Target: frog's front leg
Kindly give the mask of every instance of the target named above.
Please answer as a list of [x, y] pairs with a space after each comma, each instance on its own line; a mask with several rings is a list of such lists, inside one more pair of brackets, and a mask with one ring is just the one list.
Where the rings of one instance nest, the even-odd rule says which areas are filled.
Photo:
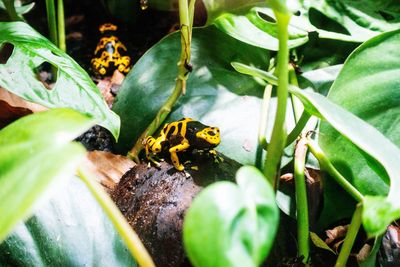
[[160, 165], [160, 163], [153, 158], [153, 155], [158, 153], [161, 152], [162, 147], [162, 143], [165, 139], [165, 137], [160, 137], [156, 139], [151, 136], [148, 136], [146, 140], [145, 147], [146, 157], [149, 161], [153, 162], [158, 168]]
[[103, 59], [99, 58], [95, 58], [91, 60], [91, 63], [93, 67], [99, 74], [104, 75], [105, 75], [107, 71], [106, 68], [108, 64], [105, 64], [105, 61]]
[[170, 148], [169, 151], [171, 155], [171, 160], [173, 164], [177, 170], [182, 171], [184, 170], [184, 167], [181, 163], [180, 165], [179, 159], [177, 155], [177, 152], [181, 152], [184, 151], [190, 147], [190, 145], [187, 139], [184, 139], [181, 143], [177, 145]]

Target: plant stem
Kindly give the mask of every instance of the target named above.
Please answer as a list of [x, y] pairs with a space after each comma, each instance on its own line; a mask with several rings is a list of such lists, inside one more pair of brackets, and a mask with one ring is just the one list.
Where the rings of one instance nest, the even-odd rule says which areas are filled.
[[287, 103], [288, 93], [288, 65], [289, 55], [287, 42], [288, 40], [288, 33], [287, 29], [289, 24], [290, 16], [288, 12], [282, 13], [274, 9], [274, 13], [277, 21], [279, 45], [277, 70], [278, 74], [278, 93], [277, 91], [278, 101], [277, 110], [273, 129], [266, 159], [264, 166], [264, 173], [266, 177], [270, 182], [276, 191], [278, 184], [277, 176], [280, 166], [281, 159], [286, 142], [286, 137], [285, 120]]
[[92, 177], [91, 173], [82, 168], [78, 169], [78, 175], [86, 185], [101, 206], [112, 222], [127, 246], [132, 255], [141, 267], [151, 267], [155, 266], [153, 261], [140, 239], [135, 232], [128, 223], [117, 207], [107, 194], [96, 181]]
[[182, 93], [185, 94], [186, 90], [186, 80], [187, 80], [191, 70], [190, 61], [190, 49], [192, 34], [191, 20], [193, 20], [194, 4], [195, 0], [191, 0], [191, 6], [190, 11], [187, 0], [179, 0], [180, 27], [181, 31], [181, 52], [180, 59], [178, 63], [178, 73], [174, 90], [170, 96], [159, 110], [154, 120], [149, 125], [137, 140], [134, 146], [128, 153], [128, 157], [138, 163], [140, 162], [139, 158], [139, 154], [143, 147], [143, 143], [147, 136], [151, 135], [158, 129], [169, 114], [172, 108]]
[[50, 40], [57, 46], [58, 46], [57, 31], [56, 18], [55, 5], [54, 0], [46, 0], [46, 6], [47, 16], [49, 31]]
[[23, 21], [23, 19], [19, 16], [18, 15], [16, 11], [15, 6], [14, 0], [3, 0], [4, 5], [6, 9], [8, 15], [12, 21]]
[[330, 161], [316, 142], [310, 139], [309, 139], [307, 144], [312, 154], [316, 157], [319, 162], [321, 169], [323, 169], [329, 173], [341, 187], [342, 187], [358, 202], [362, 202], [364, 197], [354, 186], [339, 173]]
[[[193, 14], [189, 14], [188, 0], [179, 0], [179, 12], [180, 20], [181, 42], [181, 54], [180, 59], [178, 63], [178, 75], [177, 79], [182, 81], [182, 94], [185, 95], [186, 91], [186, 81], [188, 77], [191, 70], [190, 62], [191, 50], [190, 52], [192, 33], [192, 26], [191, 28], [192, 23], [191, 19], [193, 19]], [[191, 12], [194, 13], [194, 6]]]
[[58, 0], [57, 5], [57, 15], [58, 37], [58, 41], [59, 47], [62, 51], [66, 52], [65, 32], [65, 24], [64, 11], [64, 7], [63, 0]]
[[194, 16], [194, 12], [196, 0], [190, 0], [189, 5], [189, 17], [190, 25], [190, 29], [192, 29], [193, 25]]
[[[301, 101], [295, 96], [292, 94], [290, 94], [293, 111], [296, 124], [298, 122], [302, 113], [303, 109]], [[299, 86], [296, 73], [294, 68], [290, 63], [289, 65], [289, 78], [290, 84], [295, 86], [298, 87], [300, 87]]]
[[288, 134], [286, 142], [286, 146], [290, 145], [290, 144], [296, 140], [307, 125], [308, 122], [311, 117], [311, 115], [305, 111], [304, 110], [295, 126], [289, 134]]
[[358, 232], [361, 225], [362, 213], [362, 205], [360, 202], [357, 206], [352, 218], [350, 225], [343, 244], [336, 262], [335, 267], [345, 267], [352, 248]]
[[309, 255], [309, 223], [307, 195], [307, 191], [305, 177], [304, 173], [305, 169], [305, 163], [307, 151], [307, 138], [303, 135], [296, 144], [294, 162], [294, 168], [295, 190], [296, 201], [297, 219], [297, 232], [299, 252], [299, 256], [303, 256], [303, 263], [308, 265]]
[[271, 97], [272, 89], [273, 86], [269, 83], [265, 88], [264, 90], [262, 106], [260, 121], [259, 126], [259, 132], [258, 134], [259, 144], [262, 148], [267, 149], [268, 143], [266, 139], [266, 134], [265, 132], [267, 128], [268, 121], [268, 117], [269, 105]]
[[177, 80], [175, 87], [171, 95], [164, 104], [158, 112], [155, 118], [145, 130], [141, 135], [138, 140], [135, 144], [133, 148], [128, 152], [128, 157], [138, 163], [140, 162], [138, 156], [143, 147], [143, 143], [146, 137], [154, 133], [160, 126], [165, 119], [169, 114], [173, 106], [177, 100], [180, 96], [182, 91], [182, 80]]

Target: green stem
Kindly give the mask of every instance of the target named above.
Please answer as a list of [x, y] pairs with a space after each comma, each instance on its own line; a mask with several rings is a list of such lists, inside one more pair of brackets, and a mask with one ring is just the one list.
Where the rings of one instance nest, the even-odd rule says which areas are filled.
[[159, 110], [155, 118], [144, 131], [138, 139], [133, 148], [129, 151], [127, 156], [139, 164], [139, 154], [143, 147], [143, 143], [147, 136], [152, 135], [161, 125], [169, 114], [181, 94], [185, 94], [186, 90], [186, 82], [191, 71], [190, 60], [190, 48], [192, 31], [190, 19], [193, 18], [194, 7], [190, 11], [187, 0], [179, 0], [180, 27], [181, 29], [181, 52], [180, 59], [178, 63], [178, 73], [174, 90], [170, 96]]
[[278, 73], [278, 90], [277, 94], [278, 98], [278, 103], [276, 115], [270, 143], [268, 146], [268, 151], [264, 167], [264, 173], [266, 177], [271, 183], [274, 188], [277, 189], [278, 183], [277, 175], [280, 167], [280, 162], [286, 142], [286, 137], [285, 120], [287, 103], [288, 93], [288, 67], [289, 55], [287, 41], [288, 43], [288, 32], [287, 30], [290, 18], [289, 13], [281, 13], [275, 10], [274, 11], [278, 27], [278, 35], [279, 45], [277, 69]]
[[306, 126], [311, 116], [310, 114], [305, 111], [303, 111], [303, 112], [297, 123], [290, 133], [289, 133], [287, 137], [286, 146], [290, 145], [293, 142], [297, 139], [303, 130]]
[[65, 30], [65, 24], [64, 11], [64, 7], [63, 0], [58, 0], [57, 5], [57, 16], [58, 24], [57, 22], [58, 30], [58, 41], [59, 47], [62, 51], [66, 52]]
[[[299, 120], [303, 110], [303, 107], [301, 102], [297, 97], [292, 94], [290, 94], [291, 98], [292, 106], [295, 120], [296, 124]], [[294, 68], [290, 63], [289, 65], [289, 80], [290, 84], [295, 86], [298, 87], [300, 87], [299, 86], [296, 73]]]
[[352, 248], [358, 232], [361, 225], [362, 217], [362, 205], [360, 202], [357, 206], [352, 218], [350, 225], [343, 244], [336, 262], [335, 267], [345, 267]]
[[196, 0], [190, 0], [189, 5], [189, 17], [190, 25], [190, 29], [192, 29], [193, 25], [194, 16], [194, 12]]
[[268, 143], [266, 139], [265, 132], [267, 128], [268, 121], [268, 117], [269, 105], [271, 97], [272, 89], [273, 85], [269, 84], [265, 87], [263, 98], [261, 114], [259, 126], [259, 131], [258, 136], [259, 140], [259, 144], [262, 148], [267, 149]]
[[46, 4], [47, 16], [49, 31], [50, 40], [57, 46], [58, 46], [57, 32], [56, 17], [55, 5], [54, 0], [46, 0]]
[[319, 162], [321, 168], [329, 173], [341, 187], [345, 189], [357, 202], [362, 202], [364, 198], [364, 196], [347, 180], [339, 173], [327, 157], [319, 146], [315, 141], [309, 139], [308, 142], [308, 146], [312, 154], [316, 157]]
[[107, 194], [96, 181], [92, 178], [90, 173], [82, 168], [78, 169], [78, 175], [86, 185], [101, 206], [112, 222], [127, 246], [132, 255], [140, 266], [145, 267], [151, 267], [155, 266], [153, 261], [140, 239], [128, 223], [117, 207]]
[[309, 249], [309, 221], [308, 210], [307, 193], [305, 177], [304, 173], [305, 169], [305, 164], [307, 149], [307, 139], [303, 136], [298, 142], [295, 149], [294, 166], [295, 192], [296, 199], [297, 219], [297, 232], [299, 251], [299, 256], [303, 256], [303, 263], [308, 265], [310, 247]]
[[[182, 81], [182, 94], [185, 95], [186, 91], [186, 81], [188, 78], [190, 71], [190, 61], [191, 53], [190, 49], [191, 45], [192, 27], [191, 28], [192, 23], [191, 18], [193, 19], [194, 14], [189, 14], [188, 0], [179, 0], [179, 13], [180, 19], [181, 41], [181, 54], [180, 59], [178, 63], [178, 75], [177, 79]], [[194, 8], [190, 11], [194, 13]]]
[[14, 0], [3, 0], [4, 5], [6, 9], [8, 15], [12, 21], [23, 21], [23, 19], [19, 16], [18, 15], [16, 11], [15, 6]]

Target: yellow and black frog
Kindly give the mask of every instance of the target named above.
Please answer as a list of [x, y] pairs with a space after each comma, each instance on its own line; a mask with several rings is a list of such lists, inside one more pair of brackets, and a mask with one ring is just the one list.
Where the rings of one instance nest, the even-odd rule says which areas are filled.
[[91, 60], [92, 67], [98, 74], [103, 75], [110, 74], [116, 69], [125, 74], [129, 72], [131, 63], [131, 58], [126, 55], [127, 49], [123, 43], [114, 35], [117, 29], [116, 25], [110, 23], [106, 23], [99, 26], [99, 30], [102, 36], [96, 47], [94, 54], [95, 57]]
[[184, 166], [180, 162], [177, 153], [195, 149], [203, 151], [208, 151], [213, 154], [217, 153], [213, 150], [220, 142], [220, 128], [207, 126], [190, 118], [184, 118], [180, 120], [166, 124], [161, 131], [157, 138], [150, 136], [146, 138], [145, 148], [147, 159], [158, 165], [160, 164], [152, 157], [160, 153], [169, 151], [172, 163], [177, 170], [182, 171], [184, 170]]

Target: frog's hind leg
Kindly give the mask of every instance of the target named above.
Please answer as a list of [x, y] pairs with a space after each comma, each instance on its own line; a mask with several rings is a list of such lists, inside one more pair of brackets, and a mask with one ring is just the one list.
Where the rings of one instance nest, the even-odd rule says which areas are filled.
[[181, 163], [180, 165], [179, 159], [177, 155], [177, 152], [181, 152], [186, 150], [186, 149], [190, 147], [188, 140], [184, 139], [181, 144], [179, 144], [170, 148], [169, 151], [171, 155], [171, 160], [173, 164], [177, 170], [182, 171], [184, 170], [184, 167]]
[[125, 74], [129, 72], [131, 68], [130, 69], [131, 60], [129, 56], [123, 56], [117, 61], [116, 65], [118, 65], [118, 69], [121, 73], [125, 73]]

